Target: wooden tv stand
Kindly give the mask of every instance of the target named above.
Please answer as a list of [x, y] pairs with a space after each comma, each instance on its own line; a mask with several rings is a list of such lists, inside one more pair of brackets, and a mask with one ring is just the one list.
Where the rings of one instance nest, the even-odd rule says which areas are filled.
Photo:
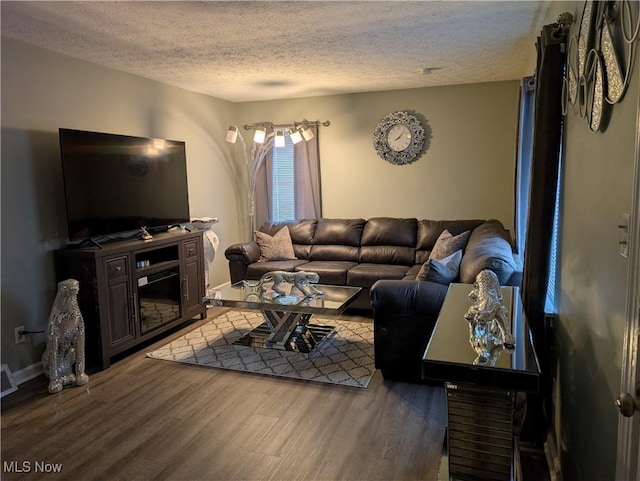
[[80, 282], [78, 300], [86, 330], [86, 357], [87, 363], [104, 369], [108, 368], [113, 357], [161, 334], [199, 315], [202, 320], [206, 317], [206, 307], [202, 301], [205, 291], [203, 245], [202, 231], [188, 233], [172, 232], [157, 234], [150, 240], [126, 240], [103, 245], [77, 248], [69, 247], [54, 251], [56, 282], [73, 277]]

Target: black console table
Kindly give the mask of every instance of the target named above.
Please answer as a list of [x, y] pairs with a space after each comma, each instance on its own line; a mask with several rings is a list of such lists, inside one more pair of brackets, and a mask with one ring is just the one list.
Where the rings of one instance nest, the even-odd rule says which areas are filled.
[[515, 338], [515, 349], [498, 351], [494, 365], [481, 365], [474, 363], [477, 355], [470, 342], [469, 322], [463, 317], [472, 303], [468, 296], [473, 286], [466, 284], [451, 284], [423, 359], [423, 378], [444, 382], [447, 401], [447, 424], [446, 455], [443, 459], [439, 480], [520, 480], [518, 439], [514, 434], [514, 415], [517, 393], [538, 392], [540, 371], [529, 328], [523, 312], [517, 287], [502, 287], [503, 302], [509, 313], [507, 326]]

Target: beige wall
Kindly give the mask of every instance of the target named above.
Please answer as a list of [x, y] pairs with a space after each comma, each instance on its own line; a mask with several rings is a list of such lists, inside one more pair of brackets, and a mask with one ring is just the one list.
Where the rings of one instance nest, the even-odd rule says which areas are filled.
[[[232, 147], [224, 141], [223, 131], [235, 120], [235, 106], [231, 103], [59, 55], [2, 37], [2, 93], [1, 102], [2, 144], [1, 215], [2, 363], [9, 363], [12, 372], [38, 362], [44, 349], [44, 335], [31, 336], [26, 344], [14, 345], [14, 328], [20, 325], [32, 330], [44, 329], [56, 288], [51, 251], [67, 243], [63, 188], [58, 139], [58, 127], [182, 140], [186, 142], [190, 208], [192, 216], [217, 216], [222, 220], [215, 228], [223, 246], [244, 239], [236, 220], [245, 214], [238, 211], [240, 191], [238, 169]], [[223, 253], [216, 255], [210, 281], [214, 285], [228, 281], [228, 268]]]
[[[597, 480], [614, 479], [618, 414], [614, 404], [620, 392], [621, 360], [624, 333], [628, 261], [619, 255], [619, 225], [624, 212], [631, 212], [632, 193], [640, 83], [640, 62], [637, 55], [629, 89], [622, 103], [614, 105], [608, 128], [603, 132], [591, 133], [585, 121], [572, 110], [567, 114], [564, 149], [558, 283], [558, 320], [555, 326], [556, 352], [558, 363], [556, 384], [556, 424], [564, 479]], [[570, 11], [576, 20], [570, 34], [577, 34], [584, 2], [554, 2], [545, 23], [553, 23], [561, 12]]]
[[[320, 145], [323, 216], [340, 218], [386, 216], [437, 219], [498, 218], [511, 230], [513, 215], [513, 185], [518, 93], [518, 81], [320, 97], [277, 101], [241, 103], [237, 105], [238, 125], [267, 121], [286, 123], [302, 119], [330, 121], [330, 127], [320, 127]], [[399, 110], [412, 110], [426, 118], [432, 130], [430, 149], [413, 164], [399, 166], [391, 164], [379, 158], [373, 146], [373, 133], [378, 122], [387, 114]], [[245, 133], [249, 142], [252, 134]]]

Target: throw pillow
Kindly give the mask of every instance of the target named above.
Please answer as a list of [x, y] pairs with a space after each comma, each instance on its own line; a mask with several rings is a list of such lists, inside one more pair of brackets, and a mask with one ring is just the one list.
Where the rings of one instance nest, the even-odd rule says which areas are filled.
[[459, 269], [462, 258], [462, 250], [457, 251], [444, 259], [430, 259], [425, 262], [421, 268], [416, 278], [417, 281], [428, 281], [448, 285], [458, 277]]
[[459, 250], [464, 250], [471, 234], [470, 230], [464, 232], [454, 237], [448, 230], [444, 230], [438, 238], [429, 256], [429, 259], [443, 259], [449, 256]]
[[289, 230], [287, 226], [285, 226], [272, 236], [255, 230], [256, 240], [260, 248], [261, 254], [259, 262], [296, 259]]

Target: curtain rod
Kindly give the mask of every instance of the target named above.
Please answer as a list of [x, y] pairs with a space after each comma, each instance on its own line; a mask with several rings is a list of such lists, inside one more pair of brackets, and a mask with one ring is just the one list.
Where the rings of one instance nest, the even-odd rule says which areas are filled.
[[272, 122], [260, 122], [248, 125], [248, 124], [243, 125], [245, 130], [250, 130], [254, 129], [258, 127], [275, 127], [291, 127], [296, 128], [299, 126], [315, 125], [320, 126], [324, 126], [326, 127], [330, 125], [330, 121], [326, 121], [322, 122], [318, 120], [313, 121], [303, 120], [301, 121], [295, 121], [289, 124], [275, 124]]

